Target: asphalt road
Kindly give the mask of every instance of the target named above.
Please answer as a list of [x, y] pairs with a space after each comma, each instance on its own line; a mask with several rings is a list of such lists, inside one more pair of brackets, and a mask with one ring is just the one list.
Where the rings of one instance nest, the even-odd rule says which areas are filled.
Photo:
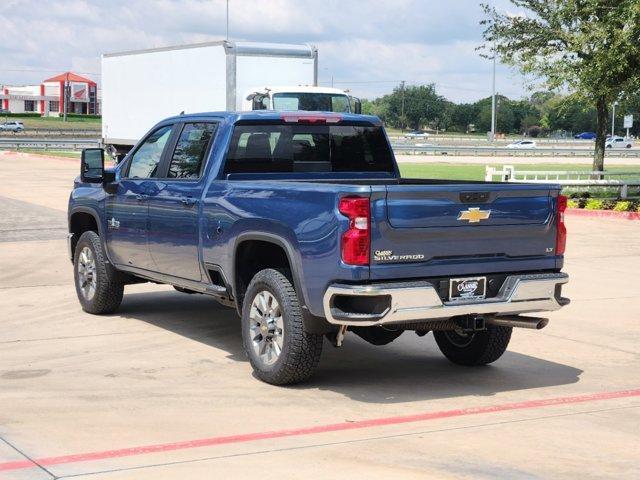
[[104, 317], [82, 313], [73, 289], [71, 265], [65, 254], [65, 210], [69, 190], [78, 167], [77, 160], [0, 155], [0, 325], [0, 478], [14, 480], [62, 478], [103, 479], [317, 478], [474, 478], [527, 479], [550, 478], [633, 478], [640, 470], [640, 294], [637, 277], [640, 266], [640, 222], [568, 217], [569, 238], [566, 270], [572, 278], [564, 293], [574, 301], [566, 309], [550, 314], [551, 324], [542, 331], [515, 330], [509, 351], [491, 367], [465, 368], [451, 365], [440, 355], [430, 334], [421, 339], [409, 331], [387, 347], [374, 347], [349, 334], [341, 350], [326, 345], [317, 376], [309, 384], [281, 389], [256, 381], [241, 347], [239, 325], [234, 312], [203, 296], [180, 294], [169, 287], [145, 284], [128, 287], [120, 312]]

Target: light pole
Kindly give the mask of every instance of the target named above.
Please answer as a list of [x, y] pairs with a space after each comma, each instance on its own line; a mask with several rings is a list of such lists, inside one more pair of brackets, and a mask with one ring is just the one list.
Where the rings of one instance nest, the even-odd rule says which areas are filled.
[[333, 89], [334, 85], [334, 76], [330, 71], [328, 67], [323, 67], [322, 70], [326, 71], [328, 76], [330, 75], [331, 81], [331, 86]]
[[613, 104], [612, 115], [612, 121], [611, 134], [612, 138], [615, 134], [614, 132], [615, 128], [615, 114], [616, 106], [618, 106], [618, 102], [616, 100]]
[[226, 39], [228, 42], [229, 38], [229, 0], [227, 0], [226, 3]]
[[401, 102], [401, 131], [404, 132], [404, 119], [405, 99], [405, 94], [404, 96], [405, 88], [405, 80], [401, 81], [401, 89], [402, 93]]
[[491, 125], [491, 129], [490, 140], [492, 143], [495, 139], [496, 127], [496, 53], [495, 44], [494, 42], [493, 53], [492, 78], [492, 104]]

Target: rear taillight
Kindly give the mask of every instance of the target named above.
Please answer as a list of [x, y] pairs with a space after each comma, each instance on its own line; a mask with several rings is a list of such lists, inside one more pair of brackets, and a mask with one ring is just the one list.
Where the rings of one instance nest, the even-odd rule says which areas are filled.
[[557, 200], [557, 224], [556, 251], [556, 255], [563, 255], [566, 248], [566, 244], [567, 232], [564, 220], [565, 216], [565, 211], [567, 207], [567, 197], [563, 195], [558, 195]]
[[361, 197], [343, 197], [339, 203], [339, 212], [349, 218], [349, 228], [343, 235], [341, 241], [341, 252], [343, 262], [350, 265], [368, 265], [370, 253], [370, 212], [369, 199]]

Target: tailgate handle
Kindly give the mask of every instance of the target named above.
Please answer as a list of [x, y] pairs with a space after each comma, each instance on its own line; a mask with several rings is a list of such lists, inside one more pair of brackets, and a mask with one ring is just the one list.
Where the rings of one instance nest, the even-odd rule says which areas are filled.
[[489, 201], [490, 192], [460, 192], [460, 201], [463, 203], [483, 203]]

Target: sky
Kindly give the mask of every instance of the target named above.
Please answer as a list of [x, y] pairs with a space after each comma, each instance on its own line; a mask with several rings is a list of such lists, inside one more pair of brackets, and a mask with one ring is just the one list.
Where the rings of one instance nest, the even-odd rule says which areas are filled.
[[[491, 95], [491, 62], [480, 57], [476, 49], [482, 42], [482, 10], [478, 1], [468, 0], [229, 0], [229, 38], [233, 40], [315, 44], [319, 51], [319, 83], [349, 89], [353, 95], [371, 99], [388, 93], [402, 80], [414, 85], [434, 83], [438, 92], [454, 102], [471, 102]], [[0, 84], [36, 84], [52, 75], [70, 70], [100, 82], [100, 56], [104, 53], [225, 39], [226, 0], [58, 0], [0, 0]], [[503, 65], [497, 65], [497, 92], [512, 98], [528, 96], [530, 88], [519, 73]], [[517, 10], [506, 0], [494, 0], [495, 7], [516, 14]]]

